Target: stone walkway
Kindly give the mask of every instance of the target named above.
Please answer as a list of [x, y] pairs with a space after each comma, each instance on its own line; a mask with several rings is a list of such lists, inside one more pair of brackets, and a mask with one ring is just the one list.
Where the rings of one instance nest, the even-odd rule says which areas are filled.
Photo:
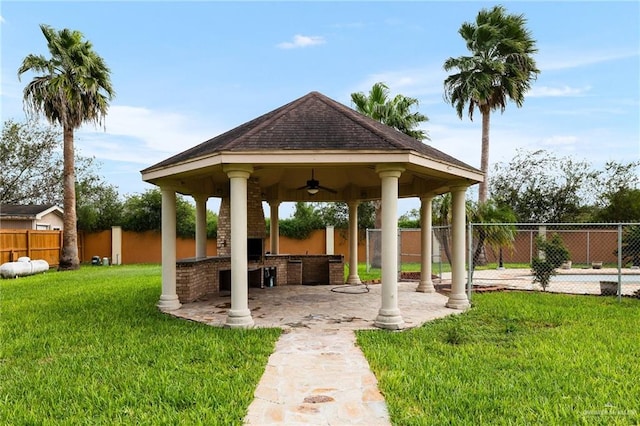
[[245, 421], [246, 425], [390, 425], [386, 404], [377, 386], [377, 381], [361, 351], [356, 345], [354, 332], [349, 330], [295, 330], [282, 335], [277, 343], [275, 352], [270, 356], [268, 364], [256, 390], [254, 400], [250, 406]]
[[[256, 327], [279, 327], [285, 330], [276, 344], [275, 352], [271, 355], [245, 419], [245, 424], [254, 426], [283, 425], [390, 425], [386, 404], [377, 386], [377, 381], [356, 342], [354, 331], [361, 329], [378, 329], [373, 326], [381, 301], [381, 285], [367, 286], [284, 286], [261, 289], [249, 288], [249, 305]], [[400, 282], [398, 288], [398, 304], [407, 328], [420, 326], [427, 321], [461, 312], [444, 307], [448, 297], [438, 293], [419, 293], [415, 291], [417, 282]], [[197, 302], [184, 305], [172, 315], [217, 326], [223, 326], [230, 304], [230, 294], [218, 294]]]

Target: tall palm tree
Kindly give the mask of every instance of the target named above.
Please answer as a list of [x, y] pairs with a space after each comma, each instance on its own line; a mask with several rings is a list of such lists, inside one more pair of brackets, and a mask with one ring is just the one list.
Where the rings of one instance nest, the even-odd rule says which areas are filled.
[[58, 31], [47, 25], [39, 25], [46, 40], [51, 57], [48, 59], [41, 55], [30, 54], [25, 57], [18, 71], [18, 77], [30, 70], [38, 75], [24, 88], [24, 103], [27, 114], [35, 116], [42, 114], [52, 124], [60, 124], [63, 129], [63, 199], [64, 215], [63, 244], [59, 269], [78, 269], [79, 261], [77, 244], [74, 145], [74, 131], [84, 123], [102, 124], [108, 109], [109, 102], [115, 94], [110, 81], [110, 70], [100, 56], [95, 53], [91, 43], [83, 40], [82, 32], [65, 29]]
[[532, 55], [537, 52], [536, 43], [526, 27], [526, 20], [523, 15], [508, 14], [503, 6], [496, 6], [491, 9], [483, 9], [478, 13], [475, 23], [465, 22], [458, 31], [472, 55], [446, 59], [444, 66], [445, 71], [458, 70], [444, 80], [445, 100], [455, 107], [458, 116], [462, 119], [465, 107], [471, 121], [476, 107], [482, 115], [482, 132], [481, 169], [485, 175], [485, 180], [480, 184], [478, 202], [486, 203], [488, 196], [489, 140], [490, 112], [500, 108], [503, 113], [510, 98], [520, 108], [524, 101], [524, 96], [539, 73]]

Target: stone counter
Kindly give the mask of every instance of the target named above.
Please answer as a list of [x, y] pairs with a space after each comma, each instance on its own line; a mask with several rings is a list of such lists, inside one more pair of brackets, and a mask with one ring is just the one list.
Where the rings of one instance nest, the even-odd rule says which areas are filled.
[[[269, 286], [270, 280], [265, 278], [265, 269], [276, 270], [272, 285], [308, 285], [325, 284], [336, 285], [344, 283], [344, 260], [342, 255], [265, 255], [262, 261], [248, 261], [248, 286], [257, 287]], [[189, 258], [181, 259], [176, 262], [176, 292], [181, 303], [187, 303], [195, 301], [209, 294], [215, 294], [231, 288], [231, 256], [214, 256], [205, 258]]]

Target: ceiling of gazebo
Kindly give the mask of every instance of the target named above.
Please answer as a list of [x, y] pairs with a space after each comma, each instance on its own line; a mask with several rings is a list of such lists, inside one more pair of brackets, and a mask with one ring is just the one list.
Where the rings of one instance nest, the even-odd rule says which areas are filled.
[[[454, 186], [475, 184], [483, 179], [483, 174], [478, 170], [434, 148], [373, 120], [317, 92], [312, 92], [305, 96], [142, 171], [143, 180], [157, 185], [170, 187], [183, 194], [202, 194], [219, 198], [228, 192], [229, 180], [222, 167], [234, 164], [250, 165], [254, 168], [250, 178], [257, 180], [262, 190], [264, 200], [295, 201], [330, 201], [380, 199], [380, 179], [375, 170], [380, 165], [396, 165], [405, 169], [399, 180], [399, 197], [408, 197], [444, 193]], [[335, 190], [336, 194], [321, 189], [317, 194], [311, 195], [302, 188], [313, 175], [320, 185]]]

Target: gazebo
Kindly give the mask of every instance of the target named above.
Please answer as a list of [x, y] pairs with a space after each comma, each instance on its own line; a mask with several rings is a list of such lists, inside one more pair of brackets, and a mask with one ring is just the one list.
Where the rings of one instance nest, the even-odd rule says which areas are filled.
[[435, 292], [431, 277], [431, 204], [434, 196], [450, 192], [452, 196], [452, 286], [446, 307], [465, 310], [469, 305], [465, 290], [465, 194], [468, 187], [484, 180], [481, 171], [400, 132], [367, 117], [317, 92], [311, 93], [143, 170], [142, 179], [160, 187], [162, 195], [162, 293], [157, 306], [164, 311], [177, 310], [181, 305], [176, 289], [176, 193], [193, 196], [196, 207], [196, 259], [206, 259], [206, 202], [209, 197], [220, 197], [229, 210], [229, 241], [224, 240], [224, 248], [229, 248], [231, 292], [231, 304], [225, 326], [245, 328], [254, 324], [248, 305], [248, 237], [248, 222], [252, 221], [247, 199], [256, 198], [270, 205], [270, 254], [278, 255], [278, 212], [280, 203], [294, 201], [346, 202], [349, 208], [349, 274], [347, 282], [353, 285], [360, 282], [357, 270], [357, 206], [363, 201], [382, 200], [381, 304], [374, 324], [383, 329], [400, 329], [404, 323], [397, 302], [398, 224], [397, 206], [399, 197], [418, 197], [421, 201], [422, 256], [421, 261], [421, 279], [416, 291]]

